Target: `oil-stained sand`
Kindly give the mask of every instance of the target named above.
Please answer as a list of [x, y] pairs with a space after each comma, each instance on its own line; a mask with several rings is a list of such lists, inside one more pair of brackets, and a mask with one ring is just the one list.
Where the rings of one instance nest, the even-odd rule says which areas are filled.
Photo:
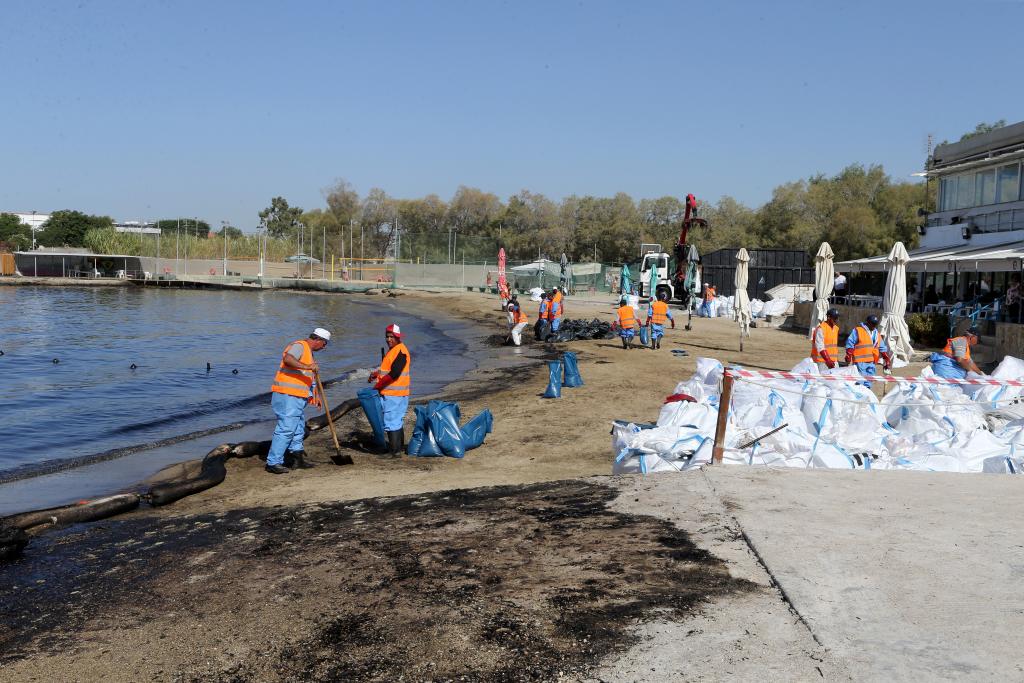
[[[632, 645], [636, 624], [654, 618], [683, 619], [713, 597], [750, 590], [754, 584], [730, 577], [724, 563], [693, 544], [685, 532], [660, 519], [608, 510], [616, 490], [595, 482], [567, 481], [522, 486], [467, 489], [410, 496], [236, 511], [166, 519], [138, 518], [77, 527], [37, 540], [34, 553], [0, 570], [0, 601], [5, 619], [0, 635], [3, 663], [22, 666], [61, 652], [59, 671], [41, 661], [42, 670], [69, 678], [188, 680], [548, 680], [585, 675], [601, 657]], [[18, 673], [30, 675], [33, 667], [18, 667]]]

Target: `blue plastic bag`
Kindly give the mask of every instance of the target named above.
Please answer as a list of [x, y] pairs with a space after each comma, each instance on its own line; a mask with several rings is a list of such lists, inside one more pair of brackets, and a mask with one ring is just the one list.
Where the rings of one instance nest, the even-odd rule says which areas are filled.
[[462, 458], [466, 450], [461, 429], [459, 425], [460, 411], [457, 404], [438, 401], [434, 409], [429, 411], [428, 420], [430, 431], [444, 455], [457, 458]]
[[460, 428], [458, 424], [461, 414], [458, 404], [435, 400], [431, 400], [427, 406], [415, 406], [416, 422], [407, 450], [410, 456], [446, 456], [462, 458], [466, 451], [482, 445], [487, 434], [492, 431], [493, 417], [489, 410], [484, 410]]
[[562, 358], [564, 369], [564, 373], [563, 386], [568, 388], [583, 386], [584, 383], [579, 373], [576, 354], [573, 352], [564, 352]]
[[489, 409], [485, 409], [462, 427], [464, 443], [467, 451], [482, 445], [487, 434], [491, 433], [493, 424], [493, 417]]
[[640, 332], [639, 336], [641, 345], [648, 346], [650, 341], [650, 328], [645, 325], [640, 327]]
[[562, 366], [562, 360], [556, 361], [549, 361], [549, 383], [543, 397], [546, 398], [561, 398], [562, 375], [563, 373]]
[[380, 403], [379, 395], [377, 390], [370, 388], [364, 388], [357, 391], [357, 397], [364, 412], [372, 428], [376, 445], [381, 448], [386, 448], [386, 443], [383, 419], [383, 412]]
[[429, 427], [429, 409], [437, 401], [431, 401], [429, 406], [418, 406], [414, 408], [416, 420], [412, 436], [407, 447], [407, 453], [412, 456], [440, 456], [444, 455]]

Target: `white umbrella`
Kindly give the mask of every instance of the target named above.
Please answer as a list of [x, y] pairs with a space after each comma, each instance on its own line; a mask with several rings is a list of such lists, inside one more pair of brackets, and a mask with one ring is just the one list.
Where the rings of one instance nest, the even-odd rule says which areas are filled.
[[813, 337], [815, 328], [825, 319], [829, 305], [829, 299], [833, 290], [835, 277], [833, 263], [834, 254], [828, 242], [823, 242], [815, 256], [815, 292], [816, 298], [810, 325], [810, 336]]
[[896, 359], [909, 363], [913, 353], [909, 331], [905, 318], [907, 300], [906, 291], [906, 266], [909, 261], [909, 256], [903, 242], [896, 242], [888, 256], [888, 272], [883, 304], [884, 311], [879, 328], [891, 352]]
[[749, 328], [752, 317], [749, 297], [747, 292], [749, 256], [746, 248], [741, 248], [736, 256], [737, 264], [734, 280], [735, 289], [734, 298], [734, 319], [739, 323], [740, 331], [740, 351], [743, 352], [743, 337], [750, 337]]

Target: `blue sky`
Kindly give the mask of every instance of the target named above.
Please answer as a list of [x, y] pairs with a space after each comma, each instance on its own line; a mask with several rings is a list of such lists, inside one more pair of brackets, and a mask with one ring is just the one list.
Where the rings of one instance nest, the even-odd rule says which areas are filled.
[[693, 194], [711, 202], [726, 194], [757, 207], [783, 182], [836, 171], [850, 163], [881, 163], [895, 178], [906, 178], [924, 164], [927, 135], [954, 140], [981, 121], [1024, 121], [1024, 76], [1019, 27], [1024, 26], [1024, 3], [1015, 0], [903, 2], [331, 2], [5, 2], [0, 7], [0, 88], [5, 95], [0, 118], [0, 211], [78, 209], [126, 220], [195, 214], [216, 226], [224, 219], [249, 231], [274, 194], [307, 209], [323, 206], [322, 189], [338, 178], [347, 178], [363, 194], [376, 185], [401, 198], [435, 193], [447, 200], [461, 183], [507, 197], [523, 188], [549, 195], [630, 193], [635, 198]]

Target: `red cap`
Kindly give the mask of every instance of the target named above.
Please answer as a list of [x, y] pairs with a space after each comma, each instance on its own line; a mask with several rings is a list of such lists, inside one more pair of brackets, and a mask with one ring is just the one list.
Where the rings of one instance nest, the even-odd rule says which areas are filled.
[[387, 326], [385, 331], [394, 335], [398, 339], [402, 338], [401, 330], [398, 324], [392, 324]]

